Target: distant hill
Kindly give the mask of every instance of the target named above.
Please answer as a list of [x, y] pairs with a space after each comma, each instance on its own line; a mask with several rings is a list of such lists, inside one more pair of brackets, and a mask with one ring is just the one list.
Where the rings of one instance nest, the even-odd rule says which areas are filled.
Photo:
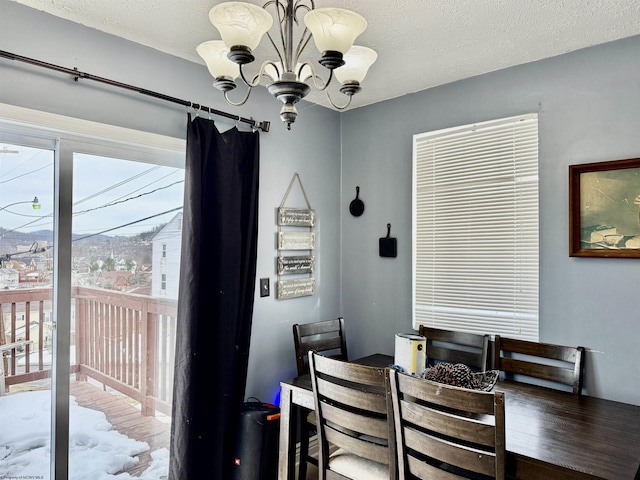
[[[110, 255], [118, 255], [124, 258], [130, 257], [140, 264], [150, 262], [150, 253], [151, 241], [155, 234], [163, 228], [165, 223], [152, 229], [130, 237], [118, 235], [111, 236], [103, 234], [92, 235], [87, 233], [79, 234], [72, 234], [72, 240], [74, 244], [74, 255], [85, 255], [97, 258], [105, 258]], [[0, 227], [0, 255], [17, 253], [18, 247], [32, 246], [35, 242], [46, 241], [48, 246], [52, 247], [54, 243], [53, 230], [40, 230], [31, 232], [11, 231]]]
[[[31, 232], [7, 231], [6, 229], [0, 228], [0, 244], [21, 245], [29, 245], [37, 241], [46, 240], [51, 245], [53, 242], [54, 235], [52, 230], [40, 230]], [[98, 235], [90, 237], [98, 241], [103, 241], [120, 237], [118, 236], [111, 237], [106, 235]], [[85, 234], [72, 234], [72, 240], [76, 240], [87, 235]]]
[[[8, 231], [7, 234], [5, 229], [0, 228], [0, 255], [18, 252], [18, 247], [32, 246], [35, 242], [46, 241], [48, 246], [52, 247], [54, 243], [54, 236], [52, 230], [42, 230], [30, 232]], [[72, 241], [77, 242], [76, 247], [85, 246], [101, 246], [115, 244], [121, 245], [122, 244], [136, 243], [139, 238], [133, 237], [98, 235], [92, 236], [83, 240], [78, 240], [83, 237], [87, 237], [87, 234], [72, 234]]]

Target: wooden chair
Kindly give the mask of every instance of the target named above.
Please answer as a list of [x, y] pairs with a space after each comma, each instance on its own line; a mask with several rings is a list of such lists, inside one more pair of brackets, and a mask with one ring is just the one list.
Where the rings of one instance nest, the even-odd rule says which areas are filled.
[[427, 338], [427, 360], [431, 366], [437, 362], [460, 363], [464, 364], [475, 371], [486, 371], [488, 366], [489, 356], [489, 336], [485, 335], [439, 329], [421, 325], [419, 328], [419, 334]]
[[[310, 350], [323, 353], [329, 357], [348, 361], [347, 345], [343, 317], [334, 319], [303, 324], [293, 324], [293, 333], [298, 377], [309, 373], [308, 354]], [[298, 475], [299, 480], [306, 480], [307, 462], [318, 466], [318, 461], [309, 452], [309, 445], [310, 437], [315, 434], [316, 420], [315, 412], [306, 410], [302, 416], [306, 417], [300, 422], [301, 427], [300, 457]]]
[[392, 406], [396, 442], [398, 479], [418, 479], [493, 478], [501, 480], [505, 479], [505, 415], [504, 394], [500, 392], [492, 393], [461, 388], [433, 382], [388, 369], [387, 374]]
[[381, 368], [350, 363], [325, 357], [310, 351], [309, 357], [313, 391], [316, 409], [319, 444], [319, 480], [347, 479], [360, 480], [384, 480], [395, 479], [395, 454], [394, 441], [389, 439], [390, 426], [387, 414], [388, 410], [387, 402], [385, 369]]
[[496, 334], [494, 342], [494, 368], [505, 373], [509, 379], [518, 380], [512, 375], [526, 376], [569, 386], [573, 395], [580, 396], [582, 391], [583, 375], [584, 347], [570, 347], [545, 343], [541, 343], [501, 337]]
[[313, 350], [318, 353], [322, 353], [329, 357], [344, 360], [348, 360], [347, 347], [344, 324], [344, 320], [341, 316], [335, 319], [302, 324], [293, 324], [293, 332], [298, 376], [309, 373], [308, 358], [309, 351]]

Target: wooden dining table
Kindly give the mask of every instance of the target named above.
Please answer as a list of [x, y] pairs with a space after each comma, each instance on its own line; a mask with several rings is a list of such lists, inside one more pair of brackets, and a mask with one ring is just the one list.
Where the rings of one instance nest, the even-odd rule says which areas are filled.
[[[576, 397], [569, 393], [524, 383], [499, 380], [494, 388], [504, 393], [505, 401], [507, 465], [507, 473], [511, 478], [552, 480], [577, 479], [640, 480], [640, 406], [633, 405], [587, 396]], [[295, 480], [297, 408], [315, 409], [310, 376], [306, 375], [281, 383], [279, 457], [278, 480]], [[393, 363], [393, 357], [381, 354], [376, 354], [354, 361], [362, 364], [385, 367]]]

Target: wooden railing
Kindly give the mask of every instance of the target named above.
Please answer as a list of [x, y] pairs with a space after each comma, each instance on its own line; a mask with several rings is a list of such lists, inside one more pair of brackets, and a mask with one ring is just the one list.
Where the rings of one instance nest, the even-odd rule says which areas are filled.
[[[161, 299], [88, 287], [72, 287], [72, 335], [71, 344], [75, 346], [75, 363], [72, 358], [71, 372], [76, 374], [76, 380], [82, 381], [90, 377], [138, 401], [143, 415], [154, 415], [156, 410], [168, 415], [171, 409], [177, 304], [175, 300]], [[44, 319], [46, 308], [51, 308], [51, 289], [29, 289], [0, 291], [0, 311], [10, 315], [8, 334], [4, 343], [10, 343], [18, 340], [16, 333], [18, 311], [21, 319], [24, 311], [26, 325], [31, 323], [33, 305], [37, 303], [38, 324], [25, 329], [27, 340], [34, 340], [23, 352], [13, 349], [9, 351], [5, 382], [7, 386], [43, 379], [50, 376], [50, 366], [44, 362], [44, 353], [47, 349]], [[24, 354], [26, 359], [24, 372], [17, 368], [16, 358]], [[29, 354], [38, 351], [38, 362], [31, 365]], [[38, 338], [29, 338], [35, 329]]]
[[[16, 343], [20, 341], [34, 341], [24, 345], [24, 352], [17, 347], [4, 352], [1, 359], [4, 365], [5, 381], [6, 386], [43, 379], [51, 375], [45, 360], [45, 350], [47, 342], [45, 324], [45, 310], [51, 310], [51, 289], [25, 289], [23, 290], [0, 290], [0, 344]], [[18, 357], [25, 358], [24, 372], [18, 373]], [[37, 362], [34, 369], [30, 357], [35, 351], [38, 355]], [[24, 332], [19, 332], [19, 324], [24, 324]], [[24, 316], [24, 322], [18, 320], [18, 315]], [[9, 328], [5, 333], [5, 325]]]

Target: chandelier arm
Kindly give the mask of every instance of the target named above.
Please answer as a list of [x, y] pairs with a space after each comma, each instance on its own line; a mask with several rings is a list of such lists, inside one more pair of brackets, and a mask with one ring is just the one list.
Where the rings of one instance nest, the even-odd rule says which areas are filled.
[[313, 1], [307, 2], [311, 4], [311, 6], [302, 3], [309, 0], [296, 0], [295, 4], [294, 5], [294, 11], [296, 12], [300, 9], [306, 9], [308, 13], [309, 12], [315, 8], [314, 3]]
[[[297, 64], [299, 59], [307, 45], [312, 37], [311, 33], [305, 25], [304, 29], [299, 42], [296, 49], [295, 57], [292, 62], [292, 67]], [[298, 20], [298, 11], [303, 9], [307, 11], [307, 13], [312, 11], [315, 7], [314, 0], [296, 0], [296, 1], [293, 7], [293, 18], [296, 24], [300, 26], [300, 22]], [[310, 3], [310, 6], [304, 3], [302, 2], [306, 2]]]
[[[315, 9], [315, 0], [296, 0], [294, 7], [295, 12], [296, 11], [300, 8], [305, 8], [309, 11]], [[310, 4], [310, 6], [306, 5], [302, 2], [306, 2]]]
[[297, 48], [295, 56], [294, 65], [298, 62], [299, 59], [312, 37], [311, 32], [305, 27], [299, 42]]
[[248, 86], [248, 88], [243, 99], [239, 102], [233, 102], [233, 101], [229, 99], [228, 95], [229, 91], [224, 91], [223, 93], [224, 97], [228, 104], [235, 107], [244, 105], [247, 101], [251, 93], [253, 87], [252, 86]]
[[350, 95], [348, 96], [348, 100], [346, 104], [342, 106], [337, 105], [331, 98], [331, 97], [328, 90], [327, 89], [326, 94], [327, 98], [332, 106], [337, 109], [339, 110], [343, 110], [349, 107], [352, 100], [352, 96]]
[[263, 62], [257, 74], [252, 77], [254, 78], [250, 81], [246, 79], [242, 66], [240, 64], [240, 73], [241, 77], [244, 82], [249, 88], [253, 88], [259, 85], [261, 81], [263, 74], [270, 78], [269, 74], [265, 74], [265, 70], [268, 65], [273, 66], [277, 73], [280, 77], [280, 72], [277, 64], [272, 61], [268, 60]]
[[279, 70], [277, 66], [274, 62], [270, 61], [266, 61], [262, 63], [259, 72], [254, 76], [252, 81], [248, 80], [245, 76], [242, 63], [239, 66], [240, 76], [243, 81], [248, 87], [253, 88], [259, 85], [261, 80], [262, 76], [265, 75], [264, 71], [267, 65], [271, 65], [275, 68], [277, 73], [279, 74]]
[[276, 5], [276, 8], [282, 8], [282, 4], [281, 4], [280, 0], [270, 0], [268, 1], [262, 5], [262, 8], [266, 10], [270, 5]]
[[[259, 84], [259, 81], [255, 83], [252, 82], [245, 77], [243, 66], [242, 64], [239, 64], [239, 70], [240, 76], [243, 81], [249, 88], [253, 88]], [[260, 78], [260, 74], [256, 77]], [[254, 79], [256, 78], [255, 76]]]
[[270, 33], [267, 33], [267, 37], [272, 45], [277, 54], [281, 64], [285, 67], [285, 63], [282, 55], [280, 51], [274, 41]]
[[[305, 66], [308, 66], [311, 70], [312, 74], [311, 77], [313, 80], [313, 84], [316, 89], [320, 91], [325, 91], [328, 87], [332, 80], [333, 76], [333, 70], [329, 70], [329, 76], [326, 81], [318, 74], [317, 74], [313, 65], [311, 62], [304, 62], [300, 67], [297, 73], [299, 78], [299, 76]], [[318, 83], [318, 79], [322, 81], [322, 83]], [[304, 81], [304, 79], [300, 78], [300, 81]]]

